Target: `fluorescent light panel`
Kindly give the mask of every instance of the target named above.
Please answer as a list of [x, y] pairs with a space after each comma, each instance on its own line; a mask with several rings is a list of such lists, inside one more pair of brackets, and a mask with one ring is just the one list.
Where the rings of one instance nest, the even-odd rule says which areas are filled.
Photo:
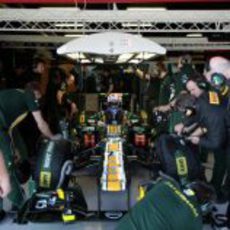
[[121, 24], [123, 25], [121, 26], [126, 27], [150, 27], [153, 25], [150, 23], [145, 22], [147, 23], [144, 22], [140, 23], [130, 22], [126, 22]]
[[101, 58], [96, 58], [93, 60], [97, 63], [104, 63], [104, 60]]
[[68, 22], [64, 23], [57, 23], [56, 22], [55, 27], [75, 27], [73, 28], [79, 27], [83, 27], [84, 26], [83, 23], [79, 23], [75, 22], [77, 23], [73, 22]]
[[72, 54], [67, 54], [68, 57], [72, 59], [86, 59], [85, 55], [82, 53], [70, 53]]
[[140, 63], [141, 61], [137, 59], [133, 59], [129, 61], [129, 63], [136, 64]]
[[123, 54], [119, 56], [117, 61], [115, 62], [118, 63], [122, 63], [126, 62], [131, 58], [132, 58], [134, 54], [130, 53], [126, 53], [128, 54]]
[[83, 37], [85, 35], [81, 34], [66, 34], [63, 36], [68, 37]]
[[92, 62], [88, 59], [84, 59], [80, 61], [80, 62], [84, 64], [89, 63], [90, 63]]
[[142, 53], [138, 54], [135, 58], [135, 59], [139, 59], [146, 60], [154, 57], [155, 55], [156, 57], [156, 54], [150, 53]]
[[204, 36], [200, 33], [190, 33], [192, 34], [187, 34], [186, 37], [202, 37]]

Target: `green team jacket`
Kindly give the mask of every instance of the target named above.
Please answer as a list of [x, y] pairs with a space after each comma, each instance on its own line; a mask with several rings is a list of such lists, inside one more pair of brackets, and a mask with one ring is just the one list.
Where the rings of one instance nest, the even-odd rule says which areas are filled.
[[174, 181], [168, 180], [161, 180], [148, 192], [144, 199], [137, 203], [130, 211], [120, 222], [115, 230], [202, 230], [202, 219], [193, 196], [193, 200], [189, 199], [183, 194], [178, 186]]
[[0, 109], [1, 115], [0, 124], [0, 128], [9, 129], [14, 127], [26, 116], [28, 112], [31, 112], [39, 110], [39, 104], [34, 95], [31, 91], [27, 91], [16, 89], [11, 89], [7, 90], [4, 90], [0, 91]]
[[[24, 119], [28, 112], [31, 112], [39, 110], [39, 106], [37, 101], [34, 95], [31, 91], [27, 91], [14, 89], [9, 90], [4, 90], [0, 91], [0, 149], [3, 153], [5, 161], [10, 177], [11, 185], [12, 189], [8, 197], [12, 202], [16, 206], [20, 207], [23, 202], [23, 193], [20, 186], [15, 173], [16, 167], [13, 160], [14, 158], [14, 148], [17, 147], [20, 151], [21, 159], [26, 159], [26, 150], [20, 135], [16, 132], [17, 130], [13, 128]], [[0, 201], [0, 211], [2, 205]]]

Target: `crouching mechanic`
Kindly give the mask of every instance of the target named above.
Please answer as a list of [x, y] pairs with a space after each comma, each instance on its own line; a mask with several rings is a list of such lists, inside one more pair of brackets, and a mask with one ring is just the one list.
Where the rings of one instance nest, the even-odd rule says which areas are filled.
[[0, 176], [1, 174], [0, 183], [0, 197], [3, 198], [8, 196], [14, 207], [20, 207], [23, 202], [23, 195], [22, 190], [19, 183], [16, 175], [16, 171], [15, 158], [23, 155], [21, 152], [19, 156], [17, 149], [16, 142], [15, 143], [16, 138], [14, 133], [14, 129], [26, 116], [30, 112], [31, 112], [36, 122], [39, 129], [44, 136], [48, 138], [53, 138], [55, 137], [50, 130], [49, 126], [43, 118], [39, 106], [39, 100], [41, 96], [39, 84], [35, 82], [30, 82], [32, 83], [28, 83], [25, 90], [12, 89], [6, 90], [2, 90], [0, 93]]
[[201, 182], [194, 182], [189, 185], [187, 189], [183, 189], [177, 181], [170, 177], [162, 174], [160, 179], [155, 183], [144, 198], [133, 207], [125, 217], [121, 220], [116, 229], [119, 230], [150, 230], [154, 229], [159, 230], [185, 230], [202, 230], [203, 226], [202, 221], [202, 217], [200, 208], [200, 204], [207, 202], [214, 198], [214, 191], [208, 186]]

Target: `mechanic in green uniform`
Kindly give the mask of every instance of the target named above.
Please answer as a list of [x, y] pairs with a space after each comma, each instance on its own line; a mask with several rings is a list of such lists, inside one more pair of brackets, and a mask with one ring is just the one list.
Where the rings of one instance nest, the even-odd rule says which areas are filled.
[[[42, 116], [39, 106], [39, 99], [41, 98], [40, 85], [36, 82], [32, 82], [28, 83], [25, 90], [12, 89], [6, 90], [2, 90], [0, 93], [0, 156], [4, 158], [4, 164], [7, 170], [6, 178], [9, 175], [10, 181], [10, 187], [5, 188], [0, 184], [0, 193], [2, 198], [8, 196], [12, 203], [16, 207], [20, 207], [23, 202], [23, 194], [20, 185], [16, 176], [16, 172], [15, 157], [17, 161], [27, 157], [17, 151], [17, 136], [15, 136], [14, 129], [26, 116], [30, 112], [31, 112], [36, 122], [39, 129], [44, 136], [48, 138], [53, 138], [55, 137], [50, 130], [48, 125]], [[1, 181], [5, 181], [1, 177]], [[11, 192], [9, 192], [11, 187]]]
[[76, 104], [71, 96], [69, 88], [70, 89], [71, 87], [75, 87], [75, 76], [71, 73], [69, 74], [68, 74], [64, 80], [62, 80], [57, 91], [57, 96], [56, 94], [58, 105], [59, 103], [60, 109], [65, 115], [65, 116], [70, 118], [70, 119], [77, 113], [78, 109]]
[[[171, 76], [172, 75], [167, 75], [161, 86], [160, 92], [159, 107], [155, 108], [155, 110], [160, 110], [158, 111], [166, 112], [170, 110], [171, 105], [173, 105], [173, 99], [179, 95], [184, 89], [185, 91], [185, 83], [189, 76], [193, 75], [195, 71], [192, 66], [191, 61], [192, 61], [190, 56], [189, 55], [185, 55], [180, 57], [179, 58], [177, 67], [179, 71]], [[169, 127], [169, 132], [173, 132], [174, 130], [174, 126], [181, 121], [182, 118], [182, 114], [178, 111], [173, 111], [170, 116]]]
[[213, 194], [213, 190], [205, 184], [200, 182], [194, 182], [186, 189], [182, 189], [178, 182], [172, 178], [168, 176], [162, 176], [155, 184], [143, 199], [136, 204], [124, 217], [120, 222], [116, 228], [116, 230], [186, 230], [203, 230], [202, 217], [201, 213], [200, 206], [203, 202], [203, 196], [211, 198]]

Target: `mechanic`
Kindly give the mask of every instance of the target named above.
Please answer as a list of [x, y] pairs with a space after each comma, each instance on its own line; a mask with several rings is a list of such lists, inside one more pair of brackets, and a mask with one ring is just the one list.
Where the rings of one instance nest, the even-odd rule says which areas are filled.
[[191, 79], [186, 83], [186, 87], [190, 94], [197, 98], [195, 105], [195, 115], [186, 120], [184, 124], [178, 124], [175, 128], [175, 132], [181, 133], [183, 128], [197, 122], [199, 129], [197, 130], [188, 138], [193, 144], [198, 145], [202, 148], [209, 150], [211, 150], [214, 154], [215, 163], [214, 164], [213, 174], [211, 182], [216, 190], [218, 199], [222, 199], [221, 187], [223, 180], [226, 168], [225, 152], [227, 135], [226, 110], [222, 104], [219, 96], [216, 92], [212, 91], [205, 92], [203, 88], [203, 79], [192, 80]]
[[[184, 84], [189, 77], [195, 73], [195, 71], [192, 66], [192, 60], [190, 56], [189, 55], [185, 55], [180, 57], [179, 57], [177, 66], [178, 70], [178, 72], [177, 73], [172, 75], [172, 76], [168, 75], [162, 84], [160, 92], [160, 97], [164, 98], [168, 97], [168, 101], [167, 104], [159, 104], [161, 105], [153, 109], [156, 111], [166, 112], [171, 110], [171, 108], [175, 102], [174, 100], [176, 96], [178, 96], [181, 92], [185, 90], [185, 84]], [[173, 111], [170, 116], [169, 127], [169, 132], [173, 132], [174, 130], [174, 126], [181, 121], [182, 117], [181, 113], [178, 111]], [[170, 98], [169, 98], [168, 92], [172, 92], [170, 94]], [[167, 101], [164, 99], [165, 103]]]
[[212, 81], [211, 80], [211, 75], [214, 73], [218, 73], [223, 74], [226, 78], [228, 82], [230, 79], [230, 62], [229, 60], [225, 58], [220, 56], [215, 56], [217, 57], [213, 57], [208, 61], [206, 63], [204, 71], [204, 74], [208, 82]]
[[[5, 164], [6, 169], [7, 167], [7, 173], [4, 173], [4, 167], [0, 169], [3, 170], [1, 181], [0, 193], [2, 198], [6, 197], [8, 194], [8, 197], [11, 201], [14, 207], [20, 207], [23, 202], [23, 193], [16, 175], [16, 163], [27, 157], [22, 155], [24, 154], [18, 151], [17, 140], [18, 138], [17, 133], [14, 133], [15, 128], [26, 116], [30, 111], [33, 117], [37, 124], [38, 128], [45, 137], [50, 138], [55, 138], [46, 122], [43, 118], [39, 106], [39, 101], [41, 97], [40, 87], [37, 82], [28, 83], [25, 90], [12, 89], [6, 90], [2, 90], [0, 93], [0, 134], [1, 138], [0, 145], [0, 156], [4, 158]], [[11, 186], [7, 185], [8, 177], [9, 175]], [[1, 165], [3, 162], [1, 159]]]
[[56, 94], [57, 100], [57, 101], [64, 116], [69, 118], [71, 120], [78, 111], [77, 105], [76, 104], [72, 98], [70, 96], [70, 89], [75, 87], [75, 76], [72, 71], [71, 71], [69, 75], [66, 76], [64, 80], [62, 80], [57, 91], [57, 96]]
[[199, 230], [203, 229], [202, 221], [202, 217], [200, 209], [199, 204], [203, 203], [204, 197], [211, 199], [213, 194], [213, 190], [208, 186], [201, 182], [193, 183], [186, 189], [182, 189], [182, 188], [177, 181], [170, 177], [165, 175], [161, 175], [161, 178], [157, 181], [153, 187], [142, 200], [135, 205], [129, 212], [120, 222], [116, 228], [118, 230], [150, 230], [154, 229], [159, 230], [163, 230], [167, 229], [174, 230]]
[[227, 122], [228, 120], [228, 136], [226, 152], [227, 152], [227, 161], [226, 159], [227, 165], [227, 178], [226, 176], [224, 187], [225, 187], [228, 194], [228, 198], [230, 201], [230, 140], [230, 108], [230, 60], [227, 59], [223, 57], [217, 56], [216, 57], [212, 57], [206, 64], [204, 72], [204, 74], [206, 78], [211, 84], [214, 89], [221, 95], [223, 102], [227, 109], [228, 117]]
[[101, 84], [102, 88], [102, 92], [106, 93], [108, 95], [113, 92], [115, 88], [114, 85], [114, 81], [113, 76], [112, 76], [110, 71], [108, 70], [104, 70], [102, 73], [102, 75], [101, 80], [102, 80]]
[[58, 132], [59, 128], [59, 122], [60, 118], [59, 105], [57, 99], [57, 93], [60, 87], [61, 82], [66, 78], [66, 76], [65, 72], [61, 68], [55, 67], [53, 68], [51, 68], [49, 72], [49, 80], [47, 86], [47, 90], [45, 96], [45, 100], [44, 113], [47, 118], [47, 120], [50, 125], [51, 130], [54, 132]]

